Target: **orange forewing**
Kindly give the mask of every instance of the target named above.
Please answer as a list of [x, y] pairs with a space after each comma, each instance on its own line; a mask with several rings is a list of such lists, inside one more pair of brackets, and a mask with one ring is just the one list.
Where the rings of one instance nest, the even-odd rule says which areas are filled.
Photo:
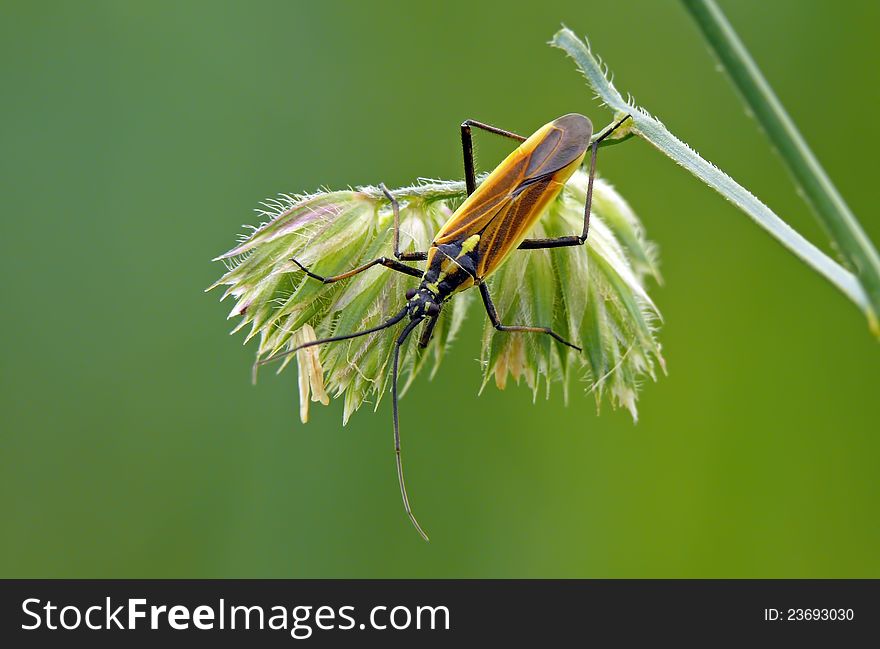
[[433, 245], [447, 244], [479, 233], [477, 279], [482, 279], [494, 272], [509, 255], [522, 242], [550, 202], [556, 198], [567, 180], [583, 160], [592, 132], [592, 127], [587, 119], [579, 115], [566, 115], [542, 127], [524, 142], [497, 167], [464, 202], [437, 233]]
[[477, 277], [482, 280], [495, 271], [519, 245], [526, 237], [551, 201], [557, 197], [565, 183], [549, 179], [540, 181], [529, 186], [514, 199], [509, 201], [504, 218], [497, 218], [490, 222], [482, 233], [477, 249], [480, 253], [477, 269]]
[[446, 243], [481, 232], [492, 219], [509, 207], [511, 194], [524, 178], [524, 172], [530, 160], [520, 147], [508, 156], [479, 186], [440, 229], [434, 239], [434, 245]]

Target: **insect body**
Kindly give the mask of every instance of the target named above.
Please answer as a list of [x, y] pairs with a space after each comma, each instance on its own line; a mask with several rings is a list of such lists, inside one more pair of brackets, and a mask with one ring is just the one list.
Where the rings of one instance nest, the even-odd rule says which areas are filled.
[[[394, 216], [393, 250], [395, 258], [381, 257], [339, 275], [327, 277], [314, 274], [296, 260], [291, 260], [308, 276], [325, 283], [333, 283], [351, 277], [378, 264], [421, 279], [419, 286], [406, 291], [406, 305], [396, 314], [378, 326], [361, 331], [309, 342], [259, 362], [270, 362], [304, 348], [329, 342], [345, 340], [383, 330], [409, 318], [395, 342], [392, 367], [393, 426], [397, 472], [405, 510], [422, 537], [428, 539], [412, 512], [405, 487], [400, 450], [397, 386], [400, 347], [419, 324], [426, 321], [419, 340], [421, 348], [428, 344], [445, 301], [460, 291], [478, 286], [488, 315], [494, 327], [500, 331], [544, 333], [577, 350], [581, 348], [564, 339], [548, 327], [504, 324], [500, 322], [485, 281], [517, 249], [551, 248], [583, 245], [587, 239], [597, 150], [600, 143], [626, 120], [628, 116], [592, 140], [592, 123], [580, 114], [568, 114], [548, 123], [528, 138], [471, 120], [464, 121], [461, 130], [468, 197], [436, 234], [429, 249], [423, 252], [399, 252], [399, 205], [384, 185], [380, 186], [391, 204]], [[526, 239], [530, 230], [584, 159], [589, 149], [591, 153], [589, 178], [585, 205], [583, 230], [580, 234], [544, 239]], [[476, 188], [471, 137], [472, 126], [519, 141], [520, 145]], [[403, 261], [427, 261], [424, 272]]]

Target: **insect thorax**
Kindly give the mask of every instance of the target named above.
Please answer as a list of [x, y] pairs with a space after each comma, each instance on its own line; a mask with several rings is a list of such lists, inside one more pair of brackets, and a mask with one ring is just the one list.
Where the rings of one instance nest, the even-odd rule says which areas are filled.
[[476, 234], [455, 241], [433, 246], [429, 250], [426, 269], [422, 281], [422, 287], [426, 288], [436, 295], [439, 301], [443, 301], [453, 294], [472, 287], [476, 279], [476, 271], [479, 259], [478, 245], [480, 240], [480, 235]]

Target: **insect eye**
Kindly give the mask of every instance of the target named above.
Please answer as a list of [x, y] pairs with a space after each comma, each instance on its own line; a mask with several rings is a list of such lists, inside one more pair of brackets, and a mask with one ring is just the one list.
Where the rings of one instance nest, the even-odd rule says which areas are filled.
[[438, 304], [431, 302], [426, 307], [426, 313], [430, 316], [436, 316], [440, 312], [440, 308]]
[[416, 294], [418, 290], [411, 288], [406, 291], [405, 296], [407, 300], [411, 300]]

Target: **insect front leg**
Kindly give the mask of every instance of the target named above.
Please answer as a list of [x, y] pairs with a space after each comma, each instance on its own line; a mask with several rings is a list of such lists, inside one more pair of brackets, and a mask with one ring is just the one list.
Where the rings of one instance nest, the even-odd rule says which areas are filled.
[[400, 262], [400, 260], [414, 261], [427, 259], [427, 252], [421, 252], [399, 253], [399, 205], [397, 201], [387, 189], [384, 184], [380, 183], [379, 187], [391, 203], [394, 216], [394, 232], [393, 239], [394, 255], [398, 261], [385, 257], [380, 257], [342, 274], [326, 277], [312, 272], [305, 266], [293, 257], [291, 261], [310, 277], [327, 284], [343, 280], [358, 274], [376, 265], [382, 265], [393, 270], [415, 277], [422, 277], [422, 271]]
[[584, 214], [584, 223], [581, 235], [572, 235], [553, 238], [531, 239], [525, 240], [519, 245], [519, 249], [536, 249], [575, 246], [583, 245], [588, 237], [594, 179], [598, 147], [602, 141], [610, 135], [631, 116], [627, 115], [595, 139], [590, 146], [590, 166]]
[[479, 122], [475, 120], [467, 119], [461, 125], [461, 134], [464, 162], [465, 177], [468, 196], [474, 192], [476, 186], [471, 127], [479, 128], [488, 132], [512, 139], [521, 142], [525, 141], [527, 138], [512, 132]]
[[400, 235], [400, 226], [399, 205], [396, 199], [388, 190], [382, 182], [379, 187], [391, 204], [394, 218], [393, 247], [394, 251], [394, 255], [398, 260], [415, 261], [423, 261], [427, 259], [427, 252], [415, 252], [401, 253], [399, 249]]
[[414, 268], [390, 258], [384, 257], [380, 257], [342, 274], [331, 276], [322, 276], [312, 272], [304, 265], [294, 258], [290, 260], [300, 268], [308, 276], [325, 284], [329, 284], [349, 278], [377, 265], [382, 265], [393, 270], [404, 273], [411, 276], [421, 278], [423, 273], [420, 269]]
[[518, 332], [531, 332], [544, 333], [549, 335], [559, 342], [579, 351], [582, 351], [581, 347], [567, 341], [555, 332], [550, 327], [540, 327], [517, 325], [505, 325], [501, 323], [494, 305], [491, 299], [489, 291], [485, 283], [480, 283], [479, 286], [482, 298], [488, 315], [494, 327], [499, 331]]

